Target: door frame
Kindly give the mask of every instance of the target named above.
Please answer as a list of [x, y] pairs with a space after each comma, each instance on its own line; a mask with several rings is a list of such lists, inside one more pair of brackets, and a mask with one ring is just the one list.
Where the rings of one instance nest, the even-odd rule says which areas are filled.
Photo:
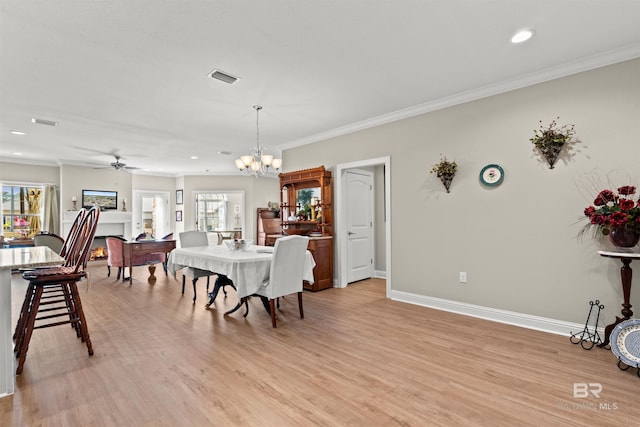
[[[133, 190], [132, 195], [134, 199], [132, 205], [132, 230], [133, 236], [124, 236], [127, 238], [134, 238], [142, 231], [138, 228], [136, 232], [136, 221], [141, 218], [142, 214], [141, 210], [142, 206], [141, 201], [143, 196], [161, 196], [167, 199], [167, 203], [166, 212], [167, 216], [165, 225], [167, 228], [166, 234], [174, 231], [172, 225], [171, 212], [170, 203], [171, 205], [170, 191], [154, 190]], [[157, 238], [161, 238], [163, 236], [154, 236]]]
[[[391, 173], [390, 156], [339, 164], [336, 166], [335, 186], [336, 198], [336, 231], [335, 235], [336, 243], [336, 255], [335, 259], [336, 269], [336, 282], [334, 286], [340, 288], [345, 288], [347, 284], [348, 273], [346, 260], [347, 246], [346, 213], [345, 209], [347, 205], [344, 199], [346, 192], [344, 187], [346, 184], [346, 179], [344, 179], [344, 172], [349, 169], [356, 169], [373, 166], [384, 165], [384, 186], [385, 204], [384, 208], [386, 220], [385, 224], [386, 248], [385, 246], [386, 272], [386, 297], [389, 298], [392, 286], [392, 267], [391, 262], [392, 258], [391, 249], [392, 245], [391, 224], [391, 196], [390, 192], [391, 186]], [[382, 220], [376, 217], [376, 221]]]

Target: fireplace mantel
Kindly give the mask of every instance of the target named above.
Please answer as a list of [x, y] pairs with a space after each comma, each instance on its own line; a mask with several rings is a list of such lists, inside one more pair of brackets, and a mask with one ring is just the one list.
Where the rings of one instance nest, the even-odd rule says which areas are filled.
[[[132, 216], [130, 212], [114, 211], [106, 210], [108, 211], [102, 211], [101, 210], [95, 235], [98, 236], [121, 236], [126, 239], [132, 239]], [[65, 211], [63, 214], [63, 236], [67, 236], [76, 217], [78, 212], [76, 211]]]

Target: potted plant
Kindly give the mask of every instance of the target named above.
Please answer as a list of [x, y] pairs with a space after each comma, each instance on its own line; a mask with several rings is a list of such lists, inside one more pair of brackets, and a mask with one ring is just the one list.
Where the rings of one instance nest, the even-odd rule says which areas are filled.
[[574, 125], [565, 125], [559, 126], [557, 122], [559, 116], [547, 126], [543, 126], [541, 120], [539, 129], [534, 130], [534, 135], [530, 140], [535, 146], [546, 160], [549, 166], [552, 170], [558, 158], [564, 147], [568, 144], [576, 141], [572, 138], [575, 134]]
[[589, 223], [582, 230], [582, 234], [592, 229], [595, 235], [601, 234], [609, 237], [614, 245], [620, 247], [634, 247], [640, 240], [640, 198], [633, 200], [636, 193], [636, 186], [624, 186], [617, 189], [617, 193], [607, 189], [600, 191], [593, 203], [584, 210], [584, 215], [589, 219]]
[[457, 171], [457, 164], [455, 161], [449, 162], [445, 156], [443, 156], [440, 161], [440, 162], [432, 166], [430, 173], [435, 173], [436, 175], [441, 181], [445, 187], [447, 193], [450, 193], [449, 189], [452, 181]]

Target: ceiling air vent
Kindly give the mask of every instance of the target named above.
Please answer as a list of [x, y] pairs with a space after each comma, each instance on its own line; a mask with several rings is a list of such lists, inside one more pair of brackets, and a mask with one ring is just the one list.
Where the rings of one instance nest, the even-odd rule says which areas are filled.
[[37, 124], [45, 125], [54, 127], [58, 125], [58, 122], [54, 121], [36, 118], [32, 118], [32, 123]]
[[229, 84], [233, 84], [237, 81], [240, 79], [225, 72], [219, 71], [221, 70], [214, 69], [209, 75], [213, 78]]

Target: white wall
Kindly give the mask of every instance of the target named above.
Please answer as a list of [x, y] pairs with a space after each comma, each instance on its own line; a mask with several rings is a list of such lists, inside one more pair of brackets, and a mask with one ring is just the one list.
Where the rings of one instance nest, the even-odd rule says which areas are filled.
[[[589, 176], [595, 174], [604, 179], [613, 171], [622, 178], [613, 185], [640, 185], [640, 60], [634, 60], [556, 80], [285, 151], [282, 159], [288, 171], [322, 165], [331, 169], [337, 164], [387, 156], [391, 156], [392, 234], [392, 290], [419, 296], [425, 296], [583, 324], [591, 299], [599, 299], [605, 306], [604, 323], [610, 323], [620, 311], [621, 297], [618, 261], [599, 257], [597, 242], [577, 240], [583, 211], [596, 194], [584, 191]], [[559, 115], [561, 123], [573, 123], [581, 143], [551, 171], [534, 151], [529, 140], [540, 119], [547, 124]], [[457, 161], [459, 168], [448, 195], [437, 178], [427, 172], [442, 155]], [[496, 188], [484, 188], [478, 180], [480, 169], [491, 162], [501, 164], [506, 172], [503, 184]], [[632, 289], [632, 302], [640, 311], [640, 284]], [[460, 270], [468, 273], [468, 284], [457, 282]]]
[[0, 162], [0, 182], [8, 182], [49, 184], [60, 185], [60, 172], [58, 167], [44, 166], [36, 166], [27, 164], [15, 163], [10, 163]]
[[60, 167], [60, 197], [61, 201], [60, 206], [63, 211], [72, 210], [72, 197], [76, 197], [78, 201], [78, 208], [81, 208], [82, 190], [105, 190], [118, 192], [118, 210], [122, 209], [122, 203], [125, 198], [130, 209], [132, 198], [132, 175], [125, 171], [119, 171], [109, 168], [104, 168], [98, 169], [90, 167], [64, 165]]

